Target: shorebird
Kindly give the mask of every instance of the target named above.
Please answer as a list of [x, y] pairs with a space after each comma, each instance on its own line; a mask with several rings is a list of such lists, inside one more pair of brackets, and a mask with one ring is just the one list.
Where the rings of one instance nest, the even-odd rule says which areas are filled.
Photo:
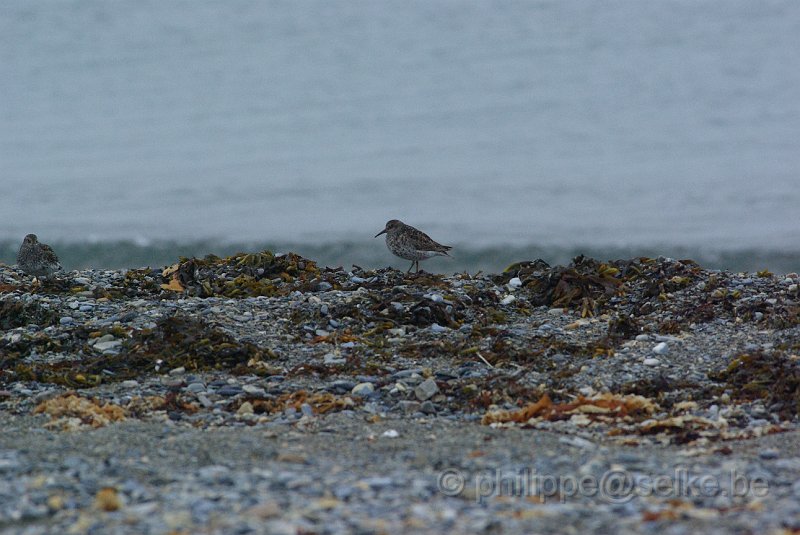
[[416, 265], [416, 273], [419, 273], [419, 261], [436, 256], [449, 256], [448, 251], [452, 248], [436, 242], [423, 232], [398, 220], [391, 220], [386, 223], [384, 230], [378, 233], [375, 237], [386, 234], [386, 245], [393, 254], [401, 258], [413, 261], [407, 273]]
[[17, 261], [18, 267], [26, 273], [35, 277], [48, 277], [54, 273], [61, 270], [62, 267], [57, 256], [53, 250], [49, 245], [38, 242], [38, 237], [34, 234], [28, 234], [25, 237], [17, 255]]

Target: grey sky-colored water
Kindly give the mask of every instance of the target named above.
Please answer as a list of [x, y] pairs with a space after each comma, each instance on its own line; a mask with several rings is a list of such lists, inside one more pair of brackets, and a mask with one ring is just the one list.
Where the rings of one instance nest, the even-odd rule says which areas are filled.
[[415, 224], [443, 242], [629, 246], [661, 244], [719, 248], [767, 247], [800, 250], [800, 2], [743, 0], [594, 2], [569, 0], [510, 2], [423, 1], [381, 2], [51, 1], [6, 0], [0, 4], [0, 236], [13, 240], [32, 230], [50, 240], [258, 240], [305, 243], [370, 238], [392, 217]]

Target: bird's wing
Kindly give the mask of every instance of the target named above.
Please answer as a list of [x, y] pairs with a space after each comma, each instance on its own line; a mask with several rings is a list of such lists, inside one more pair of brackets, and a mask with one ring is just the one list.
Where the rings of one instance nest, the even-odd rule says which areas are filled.
[[48, 245], [44, 244], [40, 244], [42, 253], [44, 258], [49, 262], [54, 263], [59, 263], [58, 257], [52, 248]]
[[414, 241], [420, 250], [440, 252], [445, 254], [453, 247], [443, 245], [435, 241], [427, 235], [427, 234], [412, 227], [412, 233]]

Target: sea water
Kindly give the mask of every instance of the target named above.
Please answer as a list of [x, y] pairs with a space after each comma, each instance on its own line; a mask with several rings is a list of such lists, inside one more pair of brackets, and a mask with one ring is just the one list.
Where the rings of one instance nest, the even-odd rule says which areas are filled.
[[454, 257], [424, 263], [437, 270], [502, 269], [504, 262], [538, 256], [557, 262], [581, 252], [607, 257], [636, 254], [690, 256], [723, 268], [800, 270], [800, 3], [792, 0], [620, 1], [541, 0], [501, 2], [429, 1], [91, 1], [4, 0], [0, 14], [0, 259], [10, 263], [24, 234], [32, 232], [58, 248], [68, 267], [159, 264], [183, 255], [269, 246], [304, 253], [332, 265], [394, 265], [405, 268], [374, 236], [390, 218], [400, 218], [454, 248]]

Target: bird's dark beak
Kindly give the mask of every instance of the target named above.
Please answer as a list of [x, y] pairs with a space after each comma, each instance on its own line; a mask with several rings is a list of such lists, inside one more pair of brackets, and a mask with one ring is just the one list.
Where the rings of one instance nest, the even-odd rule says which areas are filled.
[[386, 232], [385, 228], [384, 230], [375, 235], [375, 239], [376, 238], [381, 235], [386, 233]]

